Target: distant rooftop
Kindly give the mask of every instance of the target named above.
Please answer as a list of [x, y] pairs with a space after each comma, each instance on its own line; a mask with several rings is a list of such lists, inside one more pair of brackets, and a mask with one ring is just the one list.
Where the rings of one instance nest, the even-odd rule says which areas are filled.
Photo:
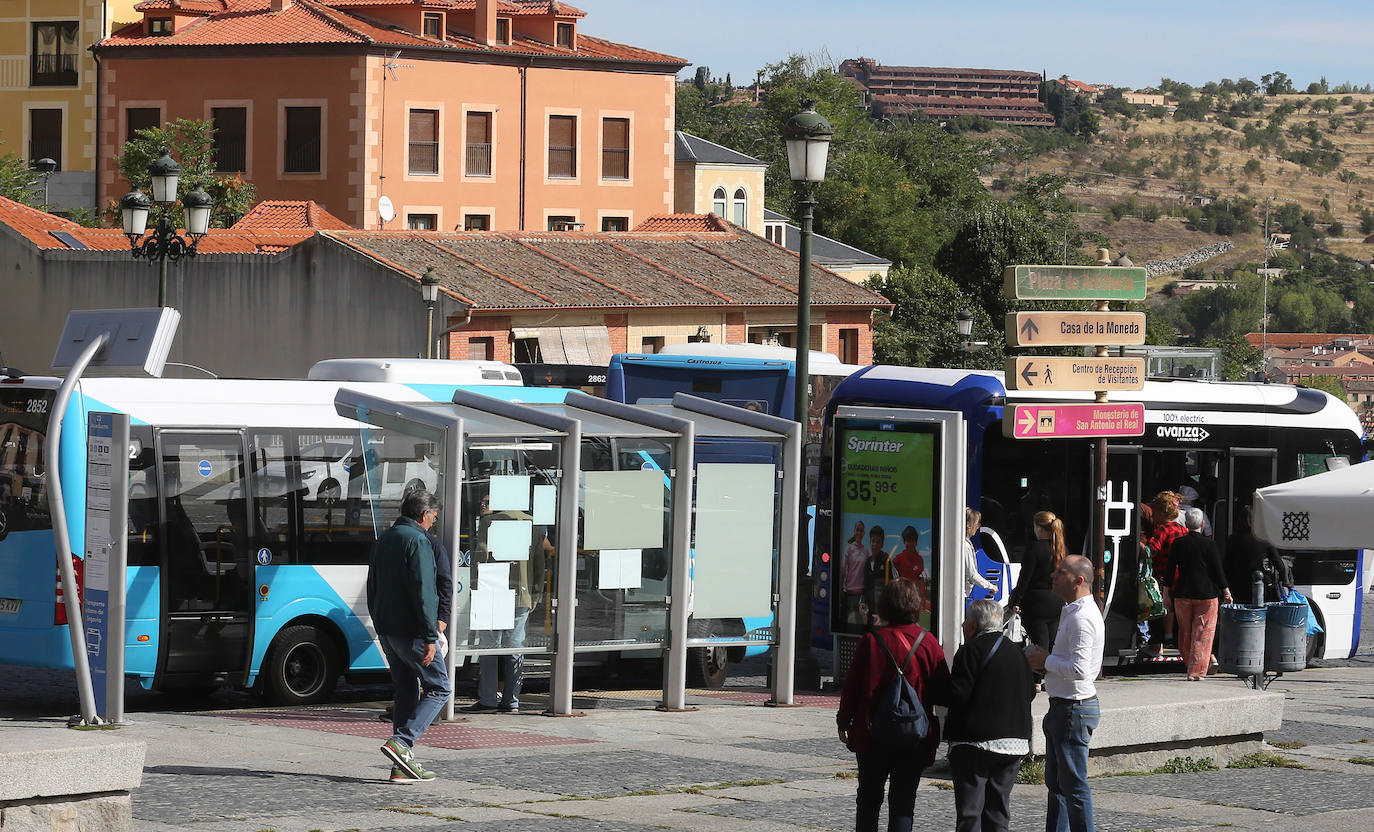
[[681, 131], [676, 131], [674, 155], [675, 161], [681, 161], [709, 164], [733, 164], [767, 166], [765, 162], [697, 136]]
[[[812, 255], [815, 262], [827, 265], [891, 265], [891, 261], [820, 234], [813, 234]], [[800, 230], [786, 215], [764, 208], [764, 224], [782, 223], [784, 227], [784, 236], [783, 245], [790, 251], [796, 252], [800, 250]]]

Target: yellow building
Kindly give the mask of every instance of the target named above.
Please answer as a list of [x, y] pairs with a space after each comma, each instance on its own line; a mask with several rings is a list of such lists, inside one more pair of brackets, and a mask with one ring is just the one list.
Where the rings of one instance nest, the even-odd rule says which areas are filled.
[[47, 157], [57, 163], [46, 183], [48, 201], [59, 211], [82, 206], [95, 208], [95, 192], [97, 66], [87, 47], [107, 36], [114, 26], [136, 19], [135, 0], [0, 0], [0, 142], [0, 154], [12, 153], [32, 163]]

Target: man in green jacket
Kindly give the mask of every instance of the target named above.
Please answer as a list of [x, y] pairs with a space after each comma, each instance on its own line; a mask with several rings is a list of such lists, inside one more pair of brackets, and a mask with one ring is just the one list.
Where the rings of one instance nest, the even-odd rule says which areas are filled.
[[402, 497], [401, 518], [377, 540], [371, 552], [367, 582], [367, 600], [374, 628], [389, 666], [395, 690], [392, 736], [380, 749], [392, 762], [392, 782], [418, 782], [432, 780], [436, 774], [423, 768], [413, 755], [412, 747], [440, 712], [452, 692], [443, 656], [437, 648], [438, 599], [435, 580], [435, 557], [427, 533], [437, 519], [441, 503], [429, 491], [419, 488]]

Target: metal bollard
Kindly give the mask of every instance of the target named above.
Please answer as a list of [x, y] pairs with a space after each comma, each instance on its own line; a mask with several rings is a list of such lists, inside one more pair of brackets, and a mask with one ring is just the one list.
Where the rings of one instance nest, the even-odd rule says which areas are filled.
[[1265, 602], [1264, 599], [1264, 589], [1263, 572], [1260, 570], [1255, 570], [1252, 574], [1252, 604], [1255, 606], [1263, 606]]

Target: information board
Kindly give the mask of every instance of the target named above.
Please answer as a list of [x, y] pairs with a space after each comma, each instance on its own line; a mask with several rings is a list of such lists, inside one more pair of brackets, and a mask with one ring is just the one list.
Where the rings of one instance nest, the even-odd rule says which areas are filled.
[[841, 537], [835, 592], [842, 600], [842, 621], [852, 629], [861, 628], [876, 610], [877, 597], [886, 583], [904, 574], [921, 586], [928, 604], [921, 618], [922, 627], [930, 625], [929, 600], [937, 589], [939, 540], [935, 540], [934, 519], [938, 488], [934, 474], [937, 449], [935, 434], [918, 426], [897, 424], [889, 431], [865, 422], [841, 423], [837, 432], [838, 458], [836, 473], [837, 537]]
[[109, 646], [109, 593], [111, 578], [111, 553], [114, 543], [111, 533], [111, 493], [113, 466], [114, 413], [92, 413], [88, 415], [87, 442], [86, 512], [85, 517], [83, 617], [86, 650], [90, 667], [97, 713], [108, 713], [107, 688], [107, 669]]

